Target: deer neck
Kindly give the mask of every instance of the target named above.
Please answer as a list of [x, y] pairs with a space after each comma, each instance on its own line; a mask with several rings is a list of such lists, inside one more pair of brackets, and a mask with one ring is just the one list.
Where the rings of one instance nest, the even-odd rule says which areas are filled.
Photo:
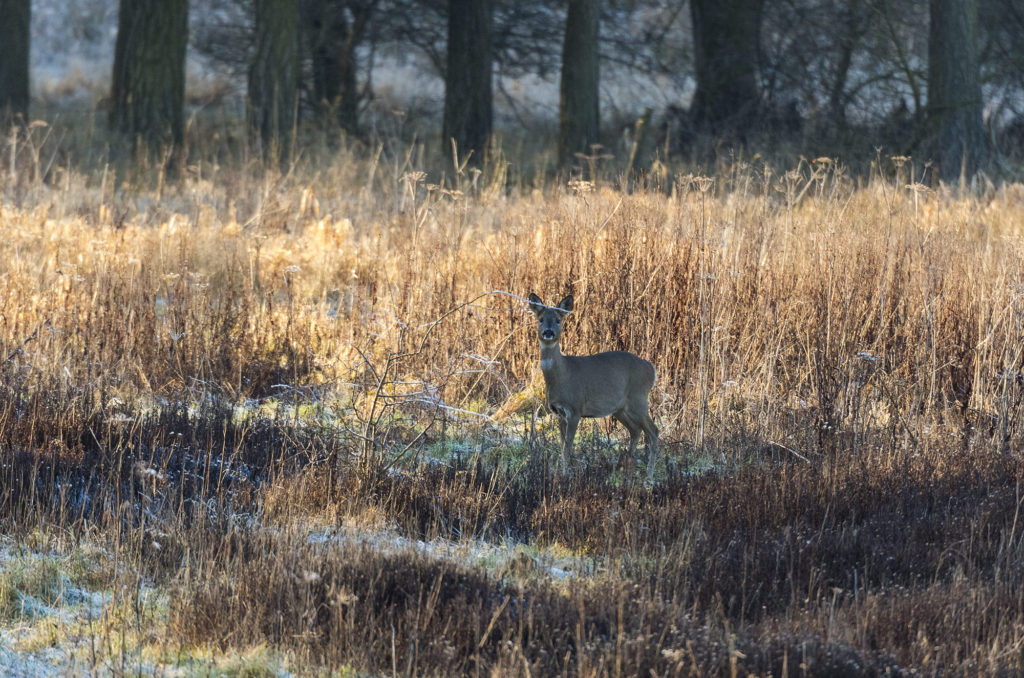
[[560, 350], [560, 342], [556, 341], [549, 343], [544, 343], [543, 340], [540, 344], [541, 370], [546, 375], [557, 374], [561, 369], [564, 363], [564, 357]]

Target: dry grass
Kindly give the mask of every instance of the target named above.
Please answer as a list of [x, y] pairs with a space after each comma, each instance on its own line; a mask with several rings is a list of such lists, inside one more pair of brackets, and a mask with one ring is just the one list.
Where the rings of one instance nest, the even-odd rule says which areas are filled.
[[[1015, 184], [966, 198], [911, 183], [907, 166], [854, 183], [832, 162], [816, 162], [779, 176], [738, 163], [713, 179], [680, 175], [668, 191], [623, 190], [587, 184], [506, 190], [503, 167], [449, 189], [431, 185], [410, 154], [344, 150], [330, 163], [311, 163], [285, 176], [200, 162], [178, 182], [115, 190], [104, 173], [36, 172], [21, 149], [0, 212], [0, 456], [0, 525], [15, 535], [44, 520], [68, 529], [97, 529], [113, 551], [172, 592], [167, 631], [194, 648], [276, 647], [309, 666], [373, 672], [623, 675], [795, 673], [862, 675], [890, 671], [1003, 673], [1024, 666], [1020, 507], [1024, 330], [1023, 189]], [[652, 399], [667, 455], [653, 488], [626, 481], [600, 423], [583, 432], [578, 473], [563, 479], [549, 467], [555, 438], [529, 415], [537, 358], [531, 315], [517, 296], [533, 290], [549, 298], [572, 291], [579, 302], [563, 343], [572, 352], [629, 349], [653, 361], [660, 375]], [[493, 572], [428, 554], [310, 539], [309, 529], [343, 525], [426, 539], [507, 539], [562, 546], [580, 555], [579, 575], [560, 581], [530, 567]]]

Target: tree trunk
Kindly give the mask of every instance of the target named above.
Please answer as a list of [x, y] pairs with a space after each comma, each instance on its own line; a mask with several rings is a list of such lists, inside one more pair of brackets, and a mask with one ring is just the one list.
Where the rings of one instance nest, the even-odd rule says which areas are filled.
[[254, 0], [255, 51], [248, 75], [248, 102], [247, 117], [251, 135], [260, 140], [266, 157], [282, 157], [289, 151], [296, 120], [299, 69], [298, 48], [299, 0]]
[[30, 33], [30, 0], [0, 0], [0, 16], [3, 20], [0, 24], [0, 121], [16, 114], [27, 116], [29, 100], [29, 55]]
[[569, 0], [562, 56], [559, 120], [560, 124], [558, 154], [560, 167], [574, 162], [576, 153], [589, 153], [591, 145], [599, 139], [599, 69], [598, 46], [600, 10], [600, 0]]
[[853, 62], [853, 57], [861, 41], [864, 29], [863, 9], [858, 0], [849, 0], [841, 10], [842, 25], [837, 41], [838, 56], [828, 94], [828, 110], [832, 130], [846, 129], [846, 112], [848, 101], [847, 85]]
[[366, 19], [356, 15], [350, 20], [346, 15], [346, 3], [341, 0], [306, 0], [304, 22], [311, 53], [314, 105], [319, 115], [336, 117], [341, 128], [351, 133], [356, 131], [358, 115], [358, 92], [356, 50], [362, 30], [360, 23]]
[[184, 123], [185, 60], [188, 37], [188, 0], [120, 0], [112, 82], [110, 121], [111, 128], [132, 136], [133, 144], [140, 143], [152, 150], [168, 147], [180, 148], [183, 141]]
[[446, 144], [454, 140], [461, 158], [472, 152], [475, 163], [480, 161], [491, 133], [493, 112], [491, 31], [492, 27], [492, 0], [448, 0], [448, 34], [445, 101], [443, 128], [443, 138]]
[[690, 0], [694, 36], [696, 77], [696, 88], [692, 108], [693, 119], [697, 127], [716, 135], [733, 133], [744, 139], [747, 128], [755, 121], [760, 107], [757, 80], [757, 67], [759, 55], [759, 39], [763, 0]]
[[958, 178], [971, 179], [979, 170], [985, 161], [985, 150], [982, 120], [982, 102], [977, 51], [977, 0], [930, 0], [928, 84], [927, 114], [930, 133], [932, 158], [938, 165], [938, 176], [945, 181], [952, 181]]

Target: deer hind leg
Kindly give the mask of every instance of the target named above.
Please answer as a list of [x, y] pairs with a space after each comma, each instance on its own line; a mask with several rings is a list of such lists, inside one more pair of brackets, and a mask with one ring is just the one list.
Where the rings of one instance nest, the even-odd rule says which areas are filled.
[[644, 412], [640, 422], [644, 432], [648, 453], [648, 460], [647, 464], [648, 472], [648, 478], [653, 479], [655, 464], [657, 460], [658, 450], [658, 440], [659, 432], [653, 420], [646, 411]]
[[[634, 418], [627, 412], [623, 410], [611, 415], [624, 426], [629, 431], [630, 437], [630, 442], [627, 456], [628, 462], [631, 468], [635, 458], [636, 450], [642, 428]], [[620, 465], [622, 461], [620, 457]]]

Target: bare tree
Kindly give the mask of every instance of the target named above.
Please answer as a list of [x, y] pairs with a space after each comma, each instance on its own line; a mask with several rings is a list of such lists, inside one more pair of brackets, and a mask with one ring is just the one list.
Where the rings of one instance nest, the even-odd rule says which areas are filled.
[[251, 133], [261, 141], [265, 154], [281, 154], [289, 149], [296, 121], [299, 69], [299, 0], [255, 0], [253, 4], [254, 14], [255, 47], [248, 73], [248, 102], [247, 117]]
[[759, 107], [759, 96], [757, 78], [759, 39], [763, 0], [690, 0], [694, 34], [696, 89], [692, 110], [696, 125], [715, 134], [736, 133], [742, 137], [751, 123], [755, 120]]
[[0, 0], [0, 17], [4, 18], [0, 25], [0, 120], [12, 114], [27, 115], [29, 100], [29, 56], [30, 34], [30, 0]]
[[155, 150], [161, 147], [182, 147], [184, 132], [185, 57], [188, 38], [188, 0], [120, 0], [113, 69], [110, 122], [113, 128], [131, 136], [133, 140]]
[[462, 158], [472, 152], [477, 163], [486, 148], [492, 129], [493, 120], [492, 59], [491, 35], [493, 18], [491, 0], [448, 0], [448, 39], [445, 78], [445, 97], [443, 135], [445, 142], [454, 141]]
[[373, 15], [377, 0], [303, 0], [303, 25], [311, 63], [313, 107], [322, 116], [334, 116], [344, 131], [355, 132], [357, 128], [360, 94], [358, 86], [358, 62], [357, 49], [367, 36], [367, 27]]
[[981, 168], [985, 158], [984, 136], [982, 122], [982, 101], [977, 54], [977, 0], [930, 0], [928, 79], [928, 121], [931, 134], [932, 157], [937, 162], [939, 175], [943, 180], [950, 181], [962, 176], [969, 179]]
[[563, 167], [573, 161], [575, 153], [588, 151], [591, 144], [597, 141], [599, 132], [599, 63], [598, 40], [601, 6], [600, 0], [569, 0], [563, 46], [560, 90], [558, 163]]

